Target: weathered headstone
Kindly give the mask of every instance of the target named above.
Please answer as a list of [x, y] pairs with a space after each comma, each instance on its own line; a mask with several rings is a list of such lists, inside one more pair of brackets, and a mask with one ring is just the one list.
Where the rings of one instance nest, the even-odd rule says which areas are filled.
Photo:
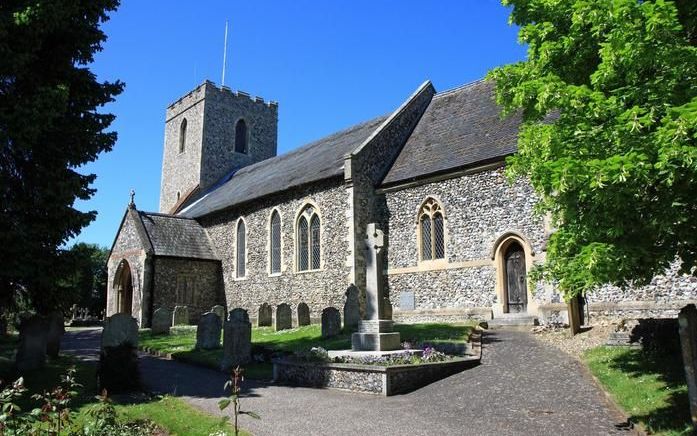
[[401, 348], [400, 336], [398, 332], [393, 332], [393, 326], [391, 306], [385, 288], [385, 281], [383, 263], [385, 240], [383, 231], [377, 228], [376, 223], [370, 223], [367, 227], [365, 243], [366, 269], [366, 303], [365, 320], [360, 322], [358, 332], [352, 334], [352, 351], [386, 351], [397, 350]]
[[231, 311], [228, 318], [224, 325], [223, 340], [223, 357], [221, 363], [221, 369], [226, 372], [238, 365], [245, 364], [251, 360], [251, 324], [247, 313], [244, 309], [238, 308]]
[[324, 338], [335, 336], [341, 333], [341, 318], [339, 310], [333, 307], [329, 307], [322, 310], [321, 321], [321, 336]]
[[169, 334], [172, 321], [173, 317], [172, 313], [168, 308], [160, 307], [154, 311], [152, 321], [151, 328], [152, 334], [158, 335], [159, 334]]
[[220, 340], [222, 325], [220, 317], [216, 314], [212, 312], [208, 312], [201, 316], [198, 323], [196, 335], [196, 349], [202, 349], [206, 350], [211, 349], [215, 349], [220, 347]]
[[273, 310], [271, 306], [267, 303], [263, 303], [259, 308], [257, 323], [258, 327], [272, 326], [272, 315]]
[[49, 357], [56, 358], [59, 356], [60, 346], [61, 339], [65, 331], [63, 314], [58, 311], [51, 313], [47, 319], [47, 339], [46, 352]]
[[139, 380], [137, 351], [138, 341], [138, 325], [136, 319], [125, 313], [119, 313], [105, 319], [102, 335], [99, 366], [97, 370], [99, 390], [106, 389], [108, 393], [128, 392], [139, 389]]
[[211, 312], [217, 314], [221, 321], [221, 326], [225, 321], [225, 317], [226, 313], [225, 308], [221, 305], [215, 305], [211, 310]]
[[174, 326], [185, 325], [189, 325], [189, 310], [188, 306], [175, 306], [173, 314], [173, 318], [172, 325]]
[[681, 310], [678, 317], [679, 327], [679, 334], [681, 342], [683, 361], [687, 385], [691, 416], [693, 426], [697, 431], [697, 309], [694, 304], [689, 304]]
[[16, 367], [20, 372], [38, 369], [44, 366], [46, 359], [47, 335], [47, 328], [46, 319], [36, 315], [22, 320], [19, 327], [19, 342], [15, 358]]
[[281, 303], [283, 304], [278, 305], [276, 311], [276, 331], [292, 328], [292, 311], [289, 305], [285, 303]]
[[343, 309], [344, 325], [344, 330], [348, 332], [355, 332], [361, 320], [360, 312], [359, 291], [357, 287], [352, 283], [347, 289], [345, 293], [346, 299]]
[[302, 302], [298, 305], [297, 312], [298, 322], [298, 326], [303, 326], [310, 325], [311, 321], [310, 316], [310, 312], [309, 308], [307, 304]]

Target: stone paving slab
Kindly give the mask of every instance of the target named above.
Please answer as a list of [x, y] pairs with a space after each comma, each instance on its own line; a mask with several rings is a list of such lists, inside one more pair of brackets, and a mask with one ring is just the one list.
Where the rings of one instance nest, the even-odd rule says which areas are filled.
[[[242, 399], [242, 408], [258, 413], [262, 420], [241, 417], [241, 425], [257, 436], [284, 434], [295, 435], [354, 435], [359, 434], [394, 435], [588, 435], [635, 434], [621, 428], [625, 418], [611, 406], [604, 394], [589, 377], [578, 361], [555, 349], [538, 342], [527, 332], [498, 329], [484, 333], [481, 365], [432, 384], [409, 394], [385, 398], [374, 395], [328, 390], [289, 387], [246, 381], [244, 392], [251, 397]], [[219, 416], [218, 403], [226, 376], [216, 371], [142, 355], [141, 360], [142, 378], [151, 390], [181, 396], [193, 405]], [[70, 349], [69, 333], [65, 346]]]

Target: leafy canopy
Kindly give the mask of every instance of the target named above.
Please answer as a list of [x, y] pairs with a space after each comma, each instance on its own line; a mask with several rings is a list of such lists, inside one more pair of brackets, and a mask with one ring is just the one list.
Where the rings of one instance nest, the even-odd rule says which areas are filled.
[[550, 215], [555, 230], [549, 239], [546, 263], [536, 271], [536, 277], [556, 282], [567, 297], [585, 293], [606, 282], [617, 285], [644, 284], [678, 259], [682, 272], [694, 274], [697, 258], [697, 4], [694, 0], [672, 1], [654, 0], [503, 0], [503, 4], [512, 7], [510, 21], [520, 27], [519, 41], [528, 45], [528, 60], [495, 69], [488, 75], [497, 82], [496, 98], [506, 113], [521, 111], [524, 119], [518, 138], [518, 154], [507, 160], [510, 177], [528, 177], [541, 199], [539, 210]]
[[0, 307], [16, 306], [17, 301], [26, 301], [41, 313], [61, 306], [64, 302], [54, 286], [58, 277], [64, 277], [70, 265], [60, 247], [96, 217], [96, 212], [81, 212], [73, 207], [74, 201], [89, 199], [96, 192], [90, 186], [95, 178], [95, 174], [82, 174], [77, 170], [87, 162], [94, 161], [100, 153], [111, 150], [116, 140], [116, 133], [106, 131], [114, 119], [113, 115], [101, 112], [100, 108], [122, 92], [122, 82], [98, 82], [88, 66], [106, 38], [99, 25], [109, 19], [107, 14], [118, 6], [118, 0], [1, 0], [0, 8], [0, 230]]

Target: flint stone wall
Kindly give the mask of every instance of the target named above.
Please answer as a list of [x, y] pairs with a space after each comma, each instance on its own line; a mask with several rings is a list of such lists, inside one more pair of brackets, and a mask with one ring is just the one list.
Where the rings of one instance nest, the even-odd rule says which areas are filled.
[[444, 362], [428, 363], [417, 365], [399, 365], [386, 367], [374, 365], [366, 365], [327, 363], [302, 363], [282, 360], [274, 361], [274, 381], [281, 383], [296, 386], [320, 387], [346, 390], [390, 396], [396, 394], [410, 392], [428, 384], [464, 370], [477, 364], [478, 359], [466, 358], [457, 358]]
[[[148, 310], [141, 310], [141, 308], [147, 308], [149, 304], [152, 267], [152, 258], [148, 257], [141, 241], [135, 221], [140, 219], [136, 210], [128, 210], [121, 231], [118, 235], [107, 263], [108, 268], [107, 289], [107, 298], [106, 315], [110, 316], [118, 312], [117, 297], [114, 291], [114, 285], [118, 267], [122, 260], [127, 260], [131, 271], [133, 291], [131, 314], [136, 318], [141, 326], [149, 326]], [[140, 300], [143, 295], [143, 301]]]
[[[501, 167], [446, 180], [422, 185], [385, 194], [389, 215], [387, 260], [390, 299], [394, 308], [399, 310], [399, 293], [404, 292], [414, 292], [416, 309], [490, 307], [496, 302], [496, 267], [490, 256], [498, 238], [507, 232], [514, 231], [524, 235], [530, 242], [535, 253], [542, 252], [545, 240], [545, 226], [541, 217], [533, 215], [533, 209], [537, 198], [528, 182], [518, 181], [511, 185], [507, 181]], [[440, 201], [445, 213], [446, 260], [448, 264], [475, 261], [475, 265], [448, 269], [435, 269], [419, 263], [417, 224], [417, 215], [421, 205], [430, 196]], [[400, 273], [393, 272], [401, 268], [419, 268], [419, 271]], [[535, 296], [544, 300], [552, 297], [544, 293]]]
[[215, 261], [208, 261], [185, 259], [167, 258], [157, 257], [155, 261], [155, 286], [154, 307], [163, 307], [173, 311], [176, 305], [189, 307], [190, 323], [196, 323], [201, 315], [209, 311], [213, 306], [222, 302], [222, 296], [220, 264]]
[[[269, 303], [273, 308], [284, 302], [295, 308], [301, 302], [307, 303], [312, 313], [320, 313], [323, 308], [329, 306], [342, 307], [350, 270], [347, 261], [349, 250], [346, 213], [348, 206], [347, 196], [339, 178], [320, 182], [203, 218], [199, 221], [207, 231], [218, 255], [222, 260], [223, 281], [228, 307], [242, 307], [255, 317], [262, 303]], [[311, 201], [317, 206], [321, 220], [321, 270], [295, 273], [295, 217], [306, 204]], [[280, 274], [269, 274], [269, 221], [273, 209], [277, 209], [281, 217], [282, 254]], [[246, 275], [243, 279], [236, 278], [235, 270], [236, 224], [239, 217], [244, 217], [246, 224], [247, 258]]]

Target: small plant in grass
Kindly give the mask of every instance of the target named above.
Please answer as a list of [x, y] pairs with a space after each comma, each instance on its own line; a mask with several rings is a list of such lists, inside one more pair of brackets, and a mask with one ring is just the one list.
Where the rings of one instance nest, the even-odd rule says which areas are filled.
[[76, 368], [72, 365], [61, 378], [61, 383], [49, 391], [32, 395], [32, 399], [42, 402], [42, 406], [31, 411], [31, 415], [35, 417], [38, 421], [36, 427], [50, 435], [57, 435], [71, 423], [72, 419], [71, 411], [69, 407], [71, 400], [77, 396], [76, 389], [83, 386], [77, 382], [75, 376], [76, 372]]
[[[232, 412], [234, 431], [235, 436], [239, 436], [238, 415], [247, 415], [255, 419], [260, 419], [260, 416], [254, 412], [241, 410], [240, 406], [241, 390], [241, 384], [243, 381], [243, 370], [238, 366], [232, 371], [231, 378], [224, 384], [224, 389], [231, 388], [231, 394], [229, 397], [219, 401], [219, 406], [221, 411], [226, 409], [232, 405]], [[223, 418], [223, 424], [227, 423], [230, 419], [230, 415]]]
[[26, 415], [21, 413], [21, 408], [15, 403], [28, 391], [24, 385], [24, 381], [21, 377], [13, 383], [5, 387], [0, 393], [0, 434], [14, 435], [25, 434], [30, 427], [31, 423]]

